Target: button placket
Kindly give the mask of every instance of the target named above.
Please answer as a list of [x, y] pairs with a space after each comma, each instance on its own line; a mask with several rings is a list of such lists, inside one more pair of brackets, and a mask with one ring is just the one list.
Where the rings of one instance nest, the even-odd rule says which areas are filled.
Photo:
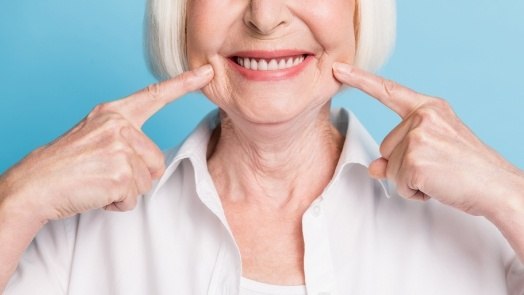
[[322, 202], [319, 201], [312, 204], [303, 218], [303, 231], [305, 247], [304, 268], [306, 279], [306, 287], [309, 294], [335, 294], [335, 278], [331, 256], [331, 248], [329, 244], [329, 232], [326, 227], [325, 213], [323, 214]]

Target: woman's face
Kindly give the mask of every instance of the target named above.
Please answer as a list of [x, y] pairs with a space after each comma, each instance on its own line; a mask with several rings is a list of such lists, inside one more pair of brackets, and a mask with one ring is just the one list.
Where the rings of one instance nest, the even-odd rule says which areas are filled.
[[193, 68], [210, 62], [216, 74], [210, 84], [203, 89], [204, 94], [228, 114], [255, 123], [282, 123], [325, 105], [341, 86], [334, 78], [332, 72], [332, 64], [336, 61], [344, 62], [352, 64], [355, 54], [355, 35], [354, 22], [355, 0], [188, 0], [187, 21], [187, 45], [189, 66]]

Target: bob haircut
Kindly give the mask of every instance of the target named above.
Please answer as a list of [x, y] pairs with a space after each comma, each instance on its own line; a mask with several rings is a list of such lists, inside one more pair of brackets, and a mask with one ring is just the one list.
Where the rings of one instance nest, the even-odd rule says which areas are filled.
[[[149, 66], [158, 79], [167, 79], [188, 70], [185, 39], [186, 7], [187, 0], [149, 0], [146, 15], [145, 35]], [[395, 0], [356, 0], [355, 22], [356, 26], [356, 41], [357, 47], [355, 61], [356, 66], [369, 71], [376, 71], [387, 61], [393, 49], [396, 36], [396, 13]]]

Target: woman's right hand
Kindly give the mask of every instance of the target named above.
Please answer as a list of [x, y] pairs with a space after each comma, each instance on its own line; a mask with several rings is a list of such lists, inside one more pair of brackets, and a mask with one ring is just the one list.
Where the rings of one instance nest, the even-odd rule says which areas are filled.
[[17, 209], [24, 208], [31, 211], [33, 218], [39, 218], [41, 223], [70, 216], [93, 209], [101, 208], [117, 211], [126, 211], [135, 207], [138, 196], [150, 190], [153, 180], [160, 177], [164, 170], [164, 160], [162, 151], [140, 130], [145, 121], [168, 103], [191, 91], [197, 90], [208, 84], [214, 75], [210, 64], [192, 71], [184, 73], [174, 78], [148, 87], [126, 98], [96, 106], [79, 124], [53, 142], [34, 151], [0, 178], [0, 203], [5, 202], [16, 205]]

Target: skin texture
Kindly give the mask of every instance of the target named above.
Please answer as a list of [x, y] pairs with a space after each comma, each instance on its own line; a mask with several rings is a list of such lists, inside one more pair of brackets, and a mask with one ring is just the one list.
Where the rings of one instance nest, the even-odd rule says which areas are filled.
[[[339, 89], [339, 85], [330, 72], [332, 63], [338, 60], [352, 64], [355, 54], [355, 37], [352, 16], [354, 9], [354, 2], [345, 0], [330, 1], [318, 6], [318, 1], [257, 1], [219, 0], [191, 0], [188, 5], [187, 28], [188, 61], [192, 68], [209, 62], [216, 72], [216, 78], [203, 89], [204, 94], [237, 122], [244, 121], [251, 124], [283, 123], [309, 112], [316, 112], [322, 106], [326, 104]], [[246, 80], [227, 66], [226, 58], [238, 50], [262, 50], [293, 49], [306, 50], [315, 54], [315, 61], [296, 79], [274, 82], [246, 83]], [[342, 21], [331, 22], [334, 18]]]
[[152, 85], [126, 98], [96, 106], [88, 116], [73, 128], [56, 140], [34, 151], [19, 163], [0, 177], [0, 262], [0, 294], [4, 288], [15, 269], [22, 254], [41, 227], [50, 220], [60, 219], [93, 209], [102, 208], [113, 211], [127, 211], [135, 207], [138, 195], [145, 193], [151, 188], [152, 180], [160, 177], [164, 169], [163, 155], [155, 144], [143, 134], [140, 128], [146, 120], [165, 105], [188, 92], [199, 89], [210, 81], [213, 76], [212, 68], [208, 65], [191, 72], [186, 73], [167, 81]]
[[[330, 181], [339, 157], [343, 138], [329, 122], [330, 97], [344, 84], [364, 91], [399, 114], [403, 120], [385, 139], [381, 146], [382, 157], [370, 165], [370, 176], [392, 180], [403, 197], [418, 200], [434, 199], [470, 214], [485, 216], [497, 226], [520, 256], [524, 258], [524, 177], [522, 172], [480, 141], [456, 116], [444, 100], [417, 93], [393, 82], [352, 67], [355, 47], [353, 19], [354, 2], [345, 0], [319, 1], [284, 0], [280, 1], [193, 0], [189, 2], [187, 22], [189, 63], [194, 70], [164, 82], [150, 86], [126, 98], [97, 106], [84, 120], [58, 139], [36, 150], [0, 177], [0, 292], [5, 287], [23, 252], [41, 227], [49, 220], [63, 218], [98, 208], [119, 211], [131, 210], [136, 204], [137, 196], [150, 190], [152, 180], [159, 178], [164, 169], [162, 155], [156, 145], [139, 130], [146, 120], [165, 105], [188, 92], [200, 89], [222, 109], [222, 122], [215, 132], [209, 146], [208, 165], [242, 256], [244, 276], [267, 283], [292, 285], [303, 284], [303, 243], [300, 220], [304, 211]], [[292, 79], [275, 82], [247, 81], [227, 67], [225, 57], [238, 50], [273, 49], [296, 48], [314, 52], [315, 58], [301, 74]]]
[[[303, 240], [301, 228], [301, 217], [313, 200], [319, 196], [332, 177], [342, 148], [343, 138], [330, 123], [329, 108], [331, 97], [340, 89], [340, 84], [332, 75], [332, 65], [336, 60], [352, 63], [355, 53], [355, 31], [352, 17], [355, 7], [354, 1], [336, 0], [326, 2], [295, 0], [283, 1], [191, 0], [188, 7], [187, 33], [188, 60], [191, 67], [209, 62], [218, 74], [203, 90], [204, 94], [223, 110], [219, 138], [208, 161], [209, 169], [221, 198], [227, 218], [241, 252], [244, 276], [258, 281], [286, 285], [304, 284], [303, 261]], [[248, 80], [232, 69], [227, 60], [234, 52], [250, 50], [274, 51], [284, 49], [298, 49], [313, 53], [315, 58], [298, 76], [279, 81], [256, 81]]]

